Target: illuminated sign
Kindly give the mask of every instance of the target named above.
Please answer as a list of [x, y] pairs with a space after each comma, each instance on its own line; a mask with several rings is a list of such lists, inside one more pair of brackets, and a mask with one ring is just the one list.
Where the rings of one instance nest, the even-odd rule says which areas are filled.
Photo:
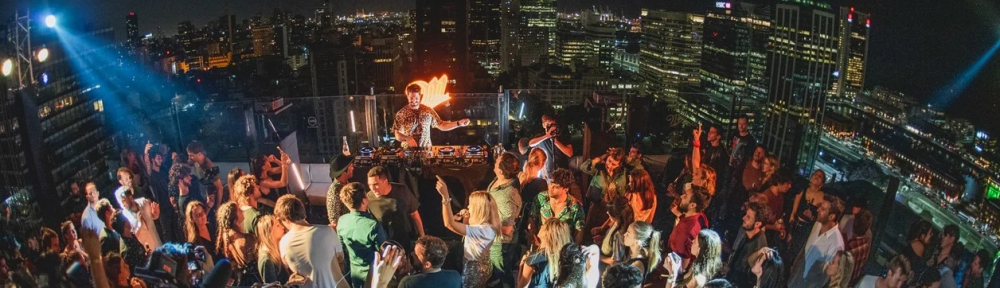
[[1000, 198], [1000, 185], [992, 181], [990, 181], [986, 183], [986, 189], [985, 198], [988, 199], [996, 199]]
[[716, 2], [715, 5], [716, 8], [730, 9], [731, 7], [731, 3], [729, 2]]
[[449, 80], [447, 75], [443, 75], [440, 77], [435, 77], [428, 82], [420, 80], [421, 81], [415, 81], [409, 84], [415, 84], [420, 87], [423, 95], [421, 100], [421, 104], [432, 108], [450, 99], [450, 97], [446, 90]]

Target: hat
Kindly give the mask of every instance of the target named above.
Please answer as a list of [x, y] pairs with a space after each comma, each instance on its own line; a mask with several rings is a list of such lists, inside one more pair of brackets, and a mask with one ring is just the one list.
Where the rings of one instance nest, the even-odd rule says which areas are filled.
[[354, 159], [354, 156], [350, 155], [338, 154], [330, 161], [330, 176], [331, 180], [334, 180], [344, 173], [350, 165]]

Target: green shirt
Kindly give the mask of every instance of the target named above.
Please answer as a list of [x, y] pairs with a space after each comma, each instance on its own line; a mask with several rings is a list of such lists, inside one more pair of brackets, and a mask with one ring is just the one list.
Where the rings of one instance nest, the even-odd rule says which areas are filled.
[[241, 208], [244, 217], [243, 221], [241, 225], [243, 232], [249, 235], [255, 235], [256, 227], [257, 220], [260, 215], [259, 211], [255, 208], [243, 209]]
[[[493, 186], [497, 181], [495, 178], [489, 187], [493, 187], [488, 192], [496, 201], [501, 222], [503, 226], [513, 226], [520, 215], [522, 207], [522, 200], [513, 180], [501, 185]], [[496, 239], [493, 243], [490, 253], [491, 262], [498, 268], [503, 268], [503, 264], [502, 243], [510, 243], [513, 237], [505, 237], [499, 232]]]
[[538, 219], [539, 223], [543, 222], [542, 220], [554, 217], [568, 224], [570, 228], [580, 232], [584, 226], [584, 214], [580, 202], [571, 195], [567, 195], [566, 202], [566, 208], [558, 215], [554, 215], [549, 201], [548, 192], [545, 191], [538, 194], [537, 198], [539, 205], [538, 215], [534, 218]]
[[350, 271], [349, 275], [352, 287], [363, 287], [375, 253], [381, 244], [386, 241], [386, 234], [381, 225], [371, 213], [353, 211], [341, 216], [338, 220], [338, 225], [337, 232], [343, 245], [348, 252]]

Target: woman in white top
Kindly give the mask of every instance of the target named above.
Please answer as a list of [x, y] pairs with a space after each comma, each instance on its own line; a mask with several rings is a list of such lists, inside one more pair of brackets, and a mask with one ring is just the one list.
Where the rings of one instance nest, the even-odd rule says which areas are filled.
[[134, 190], [125, 188], [120, 188], [116, 193], [117, 200], [122, 208], [122, 215], [129, 221], [136, 238], [146, 248], [147, 252], [151, 252], [162, 245], [155, 222], [159, 217], [160, 212], [158, 203], [144, 198], [134, 199]]
[[444, 181], [438, 175], [438, 182], [436, 187], [442, 198], [442, 213], [445, 227], [454, 232], [464, 237], [463, 243], [464, 249], [464, 259], [463, 287], [467, 288], [478, 287], [485, 287], [486, 282], [493, 272], [489, 257], [493, 241], [497, 239], [501, 226], [497, 205], [492, 196], [484, 191], [473, 192], [469, 197], [469, 206], [467, 210], [462, 210], [456, 220], [452, 213], [450, 193]]

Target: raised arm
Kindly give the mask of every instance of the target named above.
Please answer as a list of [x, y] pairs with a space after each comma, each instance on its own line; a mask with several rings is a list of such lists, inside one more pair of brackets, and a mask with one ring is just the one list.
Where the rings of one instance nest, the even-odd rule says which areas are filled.
[[461, 236], [466, 236], [466, 224], [454, 220], [454, 214], [451, 207], [451, 197], [446, 184], [440, 176], [436, 176], [438, 181], [436, 185], [436, 188], [442, 198], [442, 215], [444, 226], [453, 232]]
[[567, 157], [573, 157], [573, 148], [572, 144], [568, 143], [564, 143], [560, 141], [558, 137], [556, 137], [553, 141], [557, 149], [558, 149]]
[[266, 177], [262, 177], [262, 179], [258, 185], [262, 188], [268, 188], [265, 190], [260, 191], [265, 194], [270, 193], [269, 189], [275, 189], [287, 187], [288, 183], [288, 168], [291, 164], [291, 160], [287, 154], [282, 153], [281, 160], [281, 164], [280, 169], [281, 175], [279, 180], [272, 180]]
[[693, 141], [693, 147], [691, 157], [691, 164], [692, 174], [699, 175], [695, 173], [701, 173], [701, 159], [700, 138], [702, 134], [702, 126], [700, 123], [698, 129], [694, 130], [693, 133], [694, 138]]

